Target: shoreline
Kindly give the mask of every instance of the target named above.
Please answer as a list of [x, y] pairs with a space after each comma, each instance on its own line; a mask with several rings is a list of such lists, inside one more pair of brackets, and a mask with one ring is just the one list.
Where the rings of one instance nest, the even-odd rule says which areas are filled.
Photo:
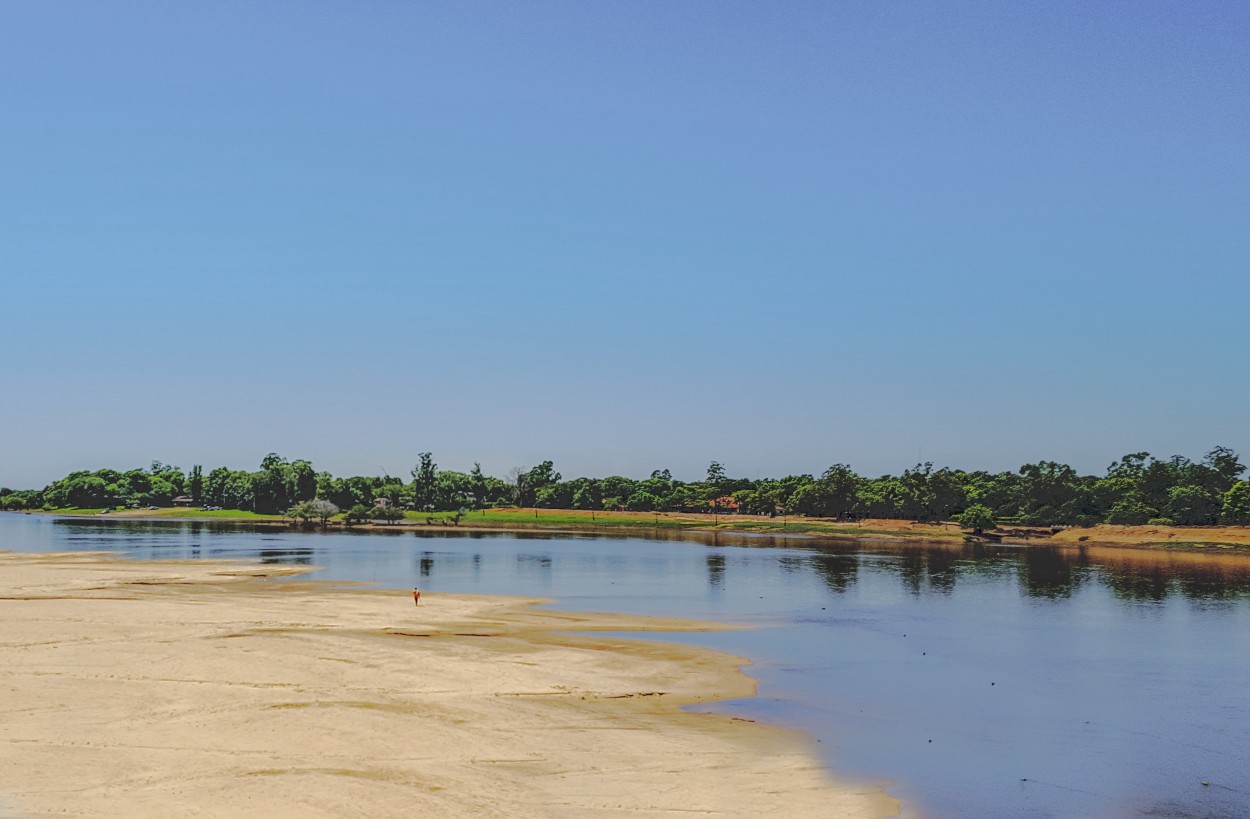
[[[28, 510], [10, 513], [106, 521], [192, 522], [247, 526], [272, 530], [393, 535], [500, 534], [627, 536], [702, 542], [736, 538], [756, 544], [771, 538], [781, 542], [848, 542], [869, 543], [882, 541], [947, 544], [1000, 543], [1007, 546], [1080, 548], [1088, 546], [1169, 551], [1215, 552], [1250, 556], [1250, 526], [1121, 526], [1106, 524], [1085, 528], [1067, 528], [1054, 532], [1041, 527], [1007, 527], [989, 537], [968, 535], [951, 524], [922, 523], [899, 520], [869, 519], [856, 523], [811, 518], [778, 526], [775, 522], [744, 516], [721, 516], [720, 521], [710, 522], [703, 516], [680, 513], [597, 513], [597, 517], [560, 510], [551, 510], [558, 523], [545, 522], [541, 514], [529, 523], [527, 514], [511, 514], [508, 520], [473, 521], [470, 515], [463, 524], [431, 523], [413, 517], [394, 524], [365, 523], [348, 526], [341, 521], [331, 521], [328, 527], [300, 526], [281, 516], [257, 516], [249, 513], [212, 515], [181, 514], [182, 510], [130, 510], [100, 514], [92, 512]], [[568, 522], [569, 518], [586, 517], [587, 521]], [[533, 510], [504, 510], [509, 513], [528, 512]]]
[[805, 734], [718, 714], [683, 711], [685, 705], [754, 695], [755, 682], [740, 669], [748, 661], [706, 648], [621, 638], [611, 632], [708, 631], [732, 626], [662, 618], [536, 610], [537, 598], [428, 594], [417, 609], [405, 593], [295, 578], [308, 569], [219, 561], [133, 561], [99, 553], [0, 553], [0, 615], [5, 622], [0, 661], [9, 691], [0, 703], [0, 792], [25, 816], [68, 810], [96, 815], [152, 816], [207, 811], [217, 815], [397, 815], [417, 810], [441, 816], [666, 816], [689, 810], [715, 816], [780, 815], [897, 816], [899, 803], [881, 791], [832, 780]]

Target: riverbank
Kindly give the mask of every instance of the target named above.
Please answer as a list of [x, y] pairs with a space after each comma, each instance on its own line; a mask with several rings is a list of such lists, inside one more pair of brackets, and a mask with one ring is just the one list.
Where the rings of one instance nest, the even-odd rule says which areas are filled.
[[1108, 546], [1148, 547], [1153, 546], [1174, 549], [1213, 549], [1229, 551], [1250, 551], [1250, 527], [1242, 526], [1121, 526], [1103, 524], [1081, 529], [1065, 529], [1047, 539], [1056, 545], [1078, 545], [1087, 543]]
[[[853, 522], [819, 518], [697, 514], [664, 512], [597, 512], [566, 510], [504, 508], [474, 511], [458, 519], [448, 513], [408, 513], [396, 523], [367, 523], [348, 526], [339, 518], [327, 522], [330, 530], [386, 533], [455, 531], [464, 532], [542, 532], [554, 534], [601, 534], [615, 531], [644, 533], [650, 536], [702, 539], [717, 535], [867, 541], [882, 539], [960, 543], [970, 538], [955, 522], [923, 522], [889, 519], [865, 519]], [[1004, 527], [991, 534], [991, 540], [1013, 545], [1098, 546], [1193, 550], [1250, 551], [1250, 526], [1122, 526], [1102, 524], [1086, 528]], [[112, 519], [196, 520], [244, 523], [287, 529], [294, 523], [279, 515], [263, 515], [237, 510], [203, 510], [192, 508], [161, 508], [102, 512], [94, 509], [72, 509], [33, 513]]]
[[[854, 522], [820, 518], [662, 512], [617, 512], [547, 509], [493, 508], [473, 511], [461, 517], [445, 512], [428, 513], [406, 512], [401, 520], [391, 523], [370, 522], [347, 525], [340, 515], [328, 521], [326, 529], [369, 532], [389, 532], [411, 530], [507, 531], [511, 532], [538, 531], [575, 534], [611, 531], [717, 533], [750, 535], [801, 536], [853, 539], [877, 537], [959, 541], [963, 536], [957, 523], [922, 523], [898, 520], [870, 519]], [[205, 510], [194, 508], [170, 508], [110, 510], [69, 508], [52, 510], [31, 510], [31, 513], [106, 519], [157, 519], [219, 521], [290, 527], [295, 522], [281, 515], [264, 515], [238, 510]]]
[[0, 791], [17, 814], [147, 815], [384, 816], [417, 813], [440, 816], [668, 816], [689, 811], [714, 816], [884, 816], [897, 814], [897, 802], [879, 792], [831, 781], [802, 735], [721, 715], [686, 713], [680, 706], [753, 694], [754, 682], [737, 668], [744, 661], [706, 649], [619, 639], [611, 631], [709, 630], [723, 626], [665, 619], [536, 610], [531, 599], [439, 594], [424, 596], [419, 609], [404, 594], [294, 579], [297, 568], [200, 562], [137, 562], [84, 553], [0, 554], [0, 666], [6, 691], [0, 706]]

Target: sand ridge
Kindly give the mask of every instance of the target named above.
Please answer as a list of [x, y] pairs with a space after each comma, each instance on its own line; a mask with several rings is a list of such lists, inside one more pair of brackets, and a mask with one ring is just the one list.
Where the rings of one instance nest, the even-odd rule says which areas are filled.
[[394, 816], [416, 813], [444, 817], [896, 816], [898, 803], [877, 789], [832, 781], [801, 734], [719, 715], [685, 713], [680, 705], [753, 693], [754, 682], [737, 668], [743, 660], [700, 648], [622, 639], [611, 631], [721, 629], [691, 621], [535, 610], [536, 599], [426, 593], [418, 609], [407, 594], [290, 578], [299, 568], [206, 561], [138, 562], [93, 553], [0, 554], [0, 794], [17, 816]]

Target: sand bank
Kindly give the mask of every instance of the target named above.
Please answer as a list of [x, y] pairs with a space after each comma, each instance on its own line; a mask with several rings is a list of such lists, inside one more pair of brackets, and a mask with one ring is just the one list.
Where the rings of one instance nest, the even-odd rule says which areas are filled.
[[[718, 626], [652, 618], [539, 611], [523, 598], [424, 595], [419, 609], [402, 593], [277, 578], [291, 569], [201, 561], [156, 563], [121, 560], [98, 554], [0, 555], [0, 814], [110, 816], [395, 816], [602, 817], [717, 816], [870, 817], [895, 815], [898, 803], [878, 791], [832, 781], [801, 734], [718, 715], [685, 713], [680, 705], [753, 693], [753, 682], [736, 668], [741, 660], [703, 649], [618, 639], [607, 630], [691, 630]], [[558, 632], [571, 629], [599, 634], [572, 637]]]
[[1053, 543], [1065, 545], [1088, 543], [1109, 546], [1133, 546], [1208, 547], [1250, 547], [1250, 526], [1165, 526], [1161, 525], [1127, 526], [1100, 524], [1089, 528], [1074, 528], [1061, 531], [1050, 539]]

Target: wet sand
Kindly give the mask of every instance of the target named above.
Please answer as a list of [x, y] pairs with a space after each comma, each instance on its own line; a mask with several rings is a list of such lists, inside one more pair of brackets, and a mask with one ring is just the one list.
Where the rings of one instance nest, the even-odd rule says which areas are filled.
[[0, 554], [0, 816], [391, 816], [606, 817], [715, 816], [870, 817], [897, 815], [898, 803], [878, 790], [832, 780], [802, 734], [720, 715], [685, 713], [681, 705], [753, 694], [754, 682], [737, 668], [744, 660], [706, 649], [619, 639], [611, 631], [713, 630], [722, 626], [656, 618], [534, 610], [530, 599], [463, 595], [423, 595], [420, 609], [407, 594], [290, 578], [298, 569], [201, 561], [142, 563], [98, 554]]

